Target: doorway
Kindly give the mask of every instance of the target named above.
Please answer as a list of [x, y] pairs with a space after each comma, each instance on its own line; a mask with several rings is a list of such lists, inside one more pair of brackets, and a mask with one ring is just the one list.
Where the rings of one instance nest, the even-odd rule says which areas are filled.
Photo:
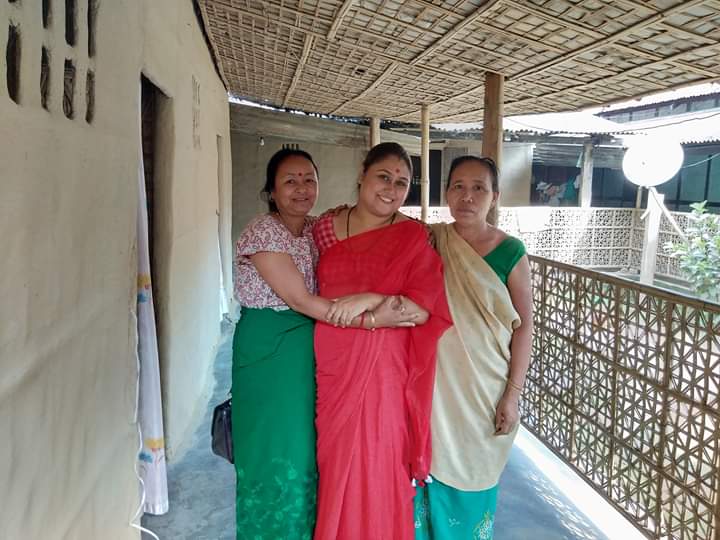
[[167, 388], [165, 384], [167, 367], [164, 361], [167, 349], [167, 334], [169, 283], [169, 261], [172, 241], [171, 184], [173, 148], [173, 137], [172, 100], [159, 89], [148, 77], [141, 75], [141, 128], [143, 161], [147, 204], [148, 228], [148, 242], [152, 295], [154, 302], [155, 322], [157, 338], [163, 408], [165, 408]]

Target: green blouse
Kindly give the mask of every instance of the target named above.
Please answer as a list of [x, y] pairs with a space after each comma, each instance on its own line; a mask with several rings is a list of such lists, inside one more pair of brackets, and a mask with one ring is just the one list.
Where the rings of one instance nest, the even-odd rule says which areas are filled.
[[526, 249], [522, 241], [512, 236], [508, 236], [502, 242], [483, 258], [498, 276], [503, 283], [507, 286], [507, 280], [509, 275], [522, 256], [526, 254]]

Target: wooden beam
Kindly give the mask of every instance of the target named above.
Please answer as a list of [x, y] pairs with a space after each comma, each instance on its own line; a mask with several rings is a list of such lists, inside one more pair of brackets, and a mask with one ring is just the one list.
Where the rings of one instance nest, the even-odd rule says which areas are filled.
[[197, 5], [198, 5], [205, 33], [206, 33], [213, 58], [214, 63], [222, 81], [225, 86], [227, 92], [231, 89], [227, 78], [224, 72], [222, 62], [222, 58], [219, 52], [212, 33], [212, 27], [207, 13], [207, 9], [204, 2], [198, 2]]
[[[326, 36], [320, 32], [304, 28], [297, 24], [293, 24], [277, 19], [265, 14], [247, 10], [234, 5], [232, 6], [226, 6], [228, 10], [243, 16], [250, 17], [257, 20], [265, 22], [267, 26], [274, 25], [312, 35], [315, 37], [325, 38]], [[312, 19], [312, 22], [325, 22], [321, 20], [323, 19], [317, 20], [312, 16], [308, 14], [303, 14], [301, 15]]]
[[[311, 35], [317, 38], [326, 39], [326, 36], [316, 31], [305, 29], [295, 24], [291, 24], [283, 21], [276, 20], [264, 15], [244, 10], [235, 6], [228, 6], [228, 9], [240, 14], [265, 22], [268, 25], [275, 25]], [[358, 43], [343, 42], [347, 48], [353, 48], [389, 61], [409, 66], [409, 62], [403, 61], [392, 55], [384, 53]], [[428, 73], [439, 74], [451, 77], [457, 77], [447, 71], [429, 66], [415, 66], [415, 68]], [[465, 76], [466, 79], [482, 81], [480, 77]], [[353, 28], [353, 32], [358, 30]], [[365, 35], [371, 35], [366, 32]]]
[[[512, 102], [512, 104], [517, 104], [529, 102], [542, 98], [547, 98], [559, 95], [567, 94], [569, 90], [576, 91], [586, 87], [593, 86], [602, 81], [606, 83], [620, 77], [626, 77], [637, 71], [642, 71], [659, 64], [671, 64], [676, 60], [686, 55], [700, 52], [711, 51], [720, 48], [720, 44], [714, 45], [706, 45], [693, 49], [686, 50], [671, 56], [637, 66], [619, 73], [610, 77], [603, 77], [565, 89]], [[720, 73], [717, 74], [713, 73], [713, 76], [703, 80], [693, 81], [671, 87], [667, 87], [659, 83], [645, 80], [644, 84], [655, 86], [658, 93], [672, 88], [683, 87], [704, 82], [713, 82], [720, 77]], [[640, 95], [646, 95], [654, 92], [650, 90]], [[516, 76], [508, 77], [508, 80], [516, 80]], [[620, 101], [634, 97], [635, 96], [627, 96], [627, 98], [621, 98]]]
[[483, 109], [484, 113], [483, 124], [482, 150], [483, 156], [490, 157], [500, 166], [502, 145], [503, 127], [504, 77], [499, 74], [488, 74], [486, 78], [486, 86], [484, 96], [484, 105]]
[[426, 8], [432, 9], [446, 16], [451, 16], [458, 17], [462, 18], [466, 16], [466, 15], [458, 11], [453, 10], [439, 5], [434, 4], [427, 0], [413, 0], [413, 3], [416, 3]]
[[[583, 24], [563, 20], [561, 21], [555, 16], [545, 13], [526, 4], [522, 4], [511, 0], [502, 0], [503, 4], [512, 6], [553, 24], [561, 24], [571, 29], [587, 35], [595, 39], [601, 39], [608, 36]], [[572, 52], [566, 48], [562, 48], [551, 44], [546, 41], [536, 40], [528, 37], [493, 25], [482, 21], [475, 21], [476, 25], [493, 33], [498, 34], [541, 48], [561, 54], [566, 54]], [[655, 61], [661, 59], [658, 55], [622, 44], [614, 44], [619, 49]], [[713, 76], [712, 72], [697, 66], [675, 60], [674, 64], [688, 71], [693, 71], [704, 76]], [[664, 21], [660, 24], [669, 28], [674, 31], [683, 32], [711, 43], [715, 43], [713, 39], [698, 33], [675, 27]], [[454, 11], [441, 8], [423, 0], [414, 0], [422, 5], [435, 9], [447, 15], [462, 16], [462, 14]], [[627, 1], [625, 3], [640, 9], [644, 9], [654, 14], [659, 13], [647, 6]], [[464, 44], [475, 49], [483, 49], [475, 45]]]
[[[717, 41], [703, 34], [682, 28], [671, 24], [666, 21], [662, 21], [659, 26], [666, 29], [672, 33], [679, 34], [683, 34], [694, 39], [698, 39], [704, 41], [708, 44], [717, 43]], [[716, 12], [714, 15], [717, 16]]]
[[335, 115], [346, 106], [355, 101], [361, 99], [373, 91], [378, 87], [389, 77], [390, 77], [399, 64], [396, 62], [392, 62], [388, 67], [373, 83], [360, 93], [347, 101], [328, 114]]
[[444, 35], [431, 29], [416, 26], [413, 24], [363, 7], [358, 6], [354, 9], [359, 13], [367, 14], [370, 17], [385, 21], [389, 23], [404, 27], [404, 28], [415, 31], [421, 34], [428, 35], [438, 38]]
[[338, 11], [334, 19], [328, 32], [326, 37], [330, 41], [334, 40], [344, 18], [347, 14], [353, 4], [354, 0], [345, 0]]
[[476, 21], [475, 24], [480, 27], [486, 29], [492, 33], [502, 35], [523, 42], [527, 45], [534, 46], [547, 50], [561, 54], [567, 52], [568, 49], [559, 47], [549, 43], [533, 39], [518, 33], [496, 27], [494, 25], [480, 21]]
[[[536, 46], [544, 49], [559, 53], [563, 53], [568, 52], [568, 49], [558, 47], [551, 44], [532, 39], [517, 33], [506, 30], [481, 21], [475, 21], [475, 24], [479, 27], [487, 30], [492, 33], [507, 36], [532, 46]], [[385, 15], [363, 7], [355, 7], [356, 11], [405, 28], [416, 32], [425, 36], [432, 36], [436, 38], [442, 38], [443, 34], [426, 28]], [[480, 52], [498, 57], [506, 58], [505, 54], [494, 51], [472, 43], [462, 43], [463, 46]], [[531, 62], [523, 60], [518, 62], [525, 64], [531, 64]], [[412, 45], [418, 47], [413, 41]], [[352, 25], [352, 28], [357, 29], [358, 28]]]
[[[662, 61], [667, 62], [667, 60], [663, 60], [663, 57], [656, 54], [629, 46], [617, 43], [612, 46], [631, 55], [645, 58], [653, 62], [658, 62]], [[706, 77], [709, 76], [719, 76], [720, 73], [716, 73], [698, 66], [684, 62], [677, 59], [671, 61], [672, 65], [679, 67], [684, 70], [693, 72]]]
[[370, 118], [370, 142], [369, 146], [372, 148], [381, 142], [380, 133], [380, 118], [375, 116]]
[[[464, 92], [455, 95], [448, 99], [434, 103], [434, 105], [441, 105], [457, 99], [470, 96], [478, 92], [485, 92], [485, 84], [472, 88]], [[468, 114], [479, 113], [484, 110], [480, 108], [476, 108], [436, 118], [436, 121], [445, 121], [450, 120], [456, 117], [464, 116]], [[600, 104], [604, 102], [590, 97], [578, 95], [576, 97], [583, 97], [589, 101]], [[570, 91], [565, 90], [563, 91], [553, 91], [552, 94], [562, 93], [564, 95], [576, 95], [575, 93]], [[402, 120], [402, 118], [417, 114], [418, 112], [414, 111], [394, 118]], [[539, 88], [551, 88], [542, 83], [527, 83]], [[575, 107], [575, 104], [558, 99], [556, 101], [563, 103], [572, 108]], [[527, 98], [528, 101], [544, 97], [542, 95], [535, 98]], [[505, 103], [507, 106], [517, 103], [517, 101]]]
[[440, 47], [452, 40], [460, 32], [466, 27], [471, 24], [480, 17], [501, 0], [487, 0], [484, 4], [479, 7], [470, 15], [464, 19], [443, 35], [443, 37], [439, 39], [432, 44], [421, 53], [416, 56], [410, 63], [411, 65], [415, 65], [421, 60], [433, 53]]
[[[482, 152], [483, 156], [492, 158], [500, 170], [502, 161], [503, 123], [504, 79], [502, 74], [487, 73], [486, 78], [486, 87], [484, 95], [484, 107], [482, 143]], [[498, 209], [496, 205], [487, 216], [488, 223], [497, 224]]]
[[661, 219], [663, 214], [661, 205], [664, 204], [664, 194], [658, 194], [657, 199], [649, 193], [643, 245], [642, 249], [640, 275], [640, 282], [644, 284], [653, 284], [656, 266], [657, 249], [659, 242], [660, 227]]
[[534, 16], [540, 19], [557, 26], [562, 26], [593, 38], [598, 39], [606, 36], [606, 35], [591, 27], [577, 21], [569, 21], [561, 19], [555, 14], [547, 13], [526, 2], [522, 2], [514, 0], [503, 0], [503, 5], [509, 6]]
[[[515, 80], [545, 71], [550, 68], [575, 58], [583, 54], [613, 43], [637, 31], [662, 21], [678, 12], [695, 6], [701, 4], [707, 0], [689, 0], [666, 10], [644, 19], [613, 34], [604, 37], [594, 42], [580, 48], [559, 56], [513, 76], [512, 79]], [[564, 20], [560, 19], [556, 19], [555, 24], [562, 25], [566, 24]]]
[[295, 90], [296, 86], [300, 80], [305, 65], [311, 51], [314, 39], [313, 35], [305, 35], [305, 40], [302, 54], [299, 60], [292, 80], [289, 86], [283, 103], [283, 107], [287, 107], [290, 99]]
[[430, 134], [430, 106], [424, 103], [421, 107], [421, 177], [420, 181], [421, 195], [421, 221], [427, 222], [429, 203], [430, 184], [429, 173], [429, 156]]
[[580, 198], [580, 206], [584, 208], [590, 208], [592, 200], [592, 187], [594, 163], [593, 152], [593, 141], [586, 141], [583, 148], [581, 175], [579, 200]]

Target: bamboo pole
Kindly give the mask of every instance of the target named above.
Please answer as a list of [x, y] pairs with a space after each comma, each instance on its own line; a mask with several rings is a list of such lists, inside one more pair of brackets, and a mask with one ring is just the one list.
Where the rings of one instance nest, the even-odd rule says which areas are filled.
[[420, 181], [421, 195], [421, 221], [427, 222], [429, 203], [430, 184], [429, 177], [429, 162], [430, 124], [430, 116], [429, 105], [423, 104], [421, 110], [421, 177]]
[[370, 117], [370, 149], [380, 143], [380, 118], [376, 117]]
[[592, 204], [592, 188], [594, 161], [593, 154], [593, 144], [591, 140], [584, 143], [582, 162], [580, 189], [580, 206], [584, 208], [590, 208]]
[[[487, 72], [485, 78], [484, 113], [482, 143], [482, 150], [483, 156], [492, 158], [501, 170], [503, 129], [504, 76], [500, 74]], [[497, 224], [498, 204], [490, 212], [487, 219], [490, 224]]]

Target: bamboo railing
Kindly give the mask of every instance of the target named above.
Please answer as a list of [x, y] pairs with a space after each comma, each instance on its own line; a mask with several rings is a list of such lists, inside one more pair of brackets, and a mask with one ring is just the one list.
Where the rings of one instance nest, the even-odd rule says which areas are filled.
[[651, 539], [720, 540], [720, 306], [541, 257], [531, 256], [536, 331], [533, 346], [533, 358], [522, 402], [523, 424], [618, 510]]

